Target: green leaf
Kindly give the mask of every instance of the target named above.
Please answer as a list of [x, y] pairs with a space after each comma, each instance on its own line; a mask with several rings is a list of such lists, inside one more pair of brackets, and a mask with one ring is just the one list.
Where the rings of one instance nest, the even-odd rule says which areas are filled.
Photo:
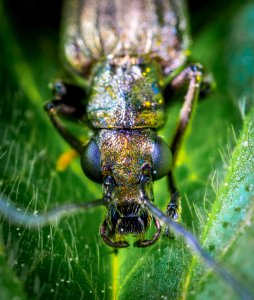
[[23, 291], [23, 287], [19, 280], [14, 273], [10, 268], [3, 253], [4, 252], [4, 248], [2, 242], [1, 245], [0, 252], [1, 250], [0, 257], [0, 283], [1, 299], [5, 300], [6, 299], [10, 299], [23, 300], [27, 299], [24, 292]]
[[[254, 263], [251, 252], [254, 244], [252, 237], [253, 233], [252, 227], [254, 206], [254, 162], [252, 158], [254, 151], [254, 109], [244, 121], [244, 127], [232, 157], [232, 164], [229, 166], [227, 175], [224, 184], [221, 188], [219, 194], [214, 202], [206, 224], [203, 229], [202, 237], [201, 241], [204, 246], [214, 257], [223, 258], [223, 264], [227, 265], [234, 266], [232, 273], [236, 277], [242, 278], [246, 283], [242, 282], [243, 287], [246, 285], [254, 293], [253, 287], [251, 287], [254, 277], [253, 271]], [[193, 288], [193, 292], [190, 298], [201, 299], [213, 297], [215, 299], [224, 293], [225, 287], [223, 282], [218, 282], [218, 278], [217, 274], [207, 274], [207, 270], [200, 270], [201, 267], [195, 258], [191, 264], [188, 271], [187, 280], [182, 294], [187, 297], [189, 290]], [[225, 294], [224, 299], [238, 298], [230, 290]]]
[[[252, 253], [253, 245], [253, 231], [251, 227], [253, 216], [253, 173], [254, 113], [250, 111], [241, 133], [244, 100], [251, 108], [253, 101], [253, 51], [254, 37], [253, 24], [254, 6], [246, 1], [236, 5], [238, 1], [234, 1], [235, 6], [224, 8], [223, 12], [216, 13], [218, 20], [208, 19], [202, 31], [195, 33], [195, 42], [192, 50], [194, 59], [203, 63], [215, 76], [218, 88], [216, 92], [205, 101], [200, 102], [180, 153], [175, 172], [177, 183], [182, 196], [182, 213], [181, 222], [199, 238], [205, 249], [250, 289], [254, 278]], [[181, 239], [161, 238], [157, 244], [149, 248], [139, 249], [132, 247], [115, 252], [101, 241], [98, 230], [106, 212], [102, 209], [97, 208], [93, 210], [63, 219], [58, 225], [36, 230], [18, 227], [3, 220], [1, 224], [0, 293], [8, 300], [18, 296], [22, 299], [83, 299], [126, 299], [130, 298], [151, 299], [176, 299], [180, 298], [203, 299], [231, 299], [237, 297], [232, 289], [216, 274], [207, 269], [198, 257], [193, 258], [188, 248]], [[22, 29], [15, 25], [15, 20], [8, 15], [7, 2], [0, 2], [0, 41], [1, 45], [0, 100], [0, 191], [20, 208], [42, 212], [63, 203], [89, 201], [101, 196], [100, 186], [91, 182], [83, 175], [78, 160], [74, 161], [68, 169], [63, 172], [56, 171], [56, 162], [60, 155], [69, 148], [54, 130], [43, 110], [43, 105], [50, 96], [47, 86], [51, 79], [58, 76], [59, 65], [57, 43], [58, 33], [49, 26], [44, 32], [31, 30], [28, 35], [26, 26]], [[168, 141], [177, 120], [180, 103], [175, 103], [168, 110], [168, 122], [160, 134]], [[156, 203], [163, 211], [169, 200], [165, 179], [155, 183], [155, 195]], [[87, 136], [88, 130], [84, 127], [83, 135]], [[240, 99], [241, 111], [236, 107]]]

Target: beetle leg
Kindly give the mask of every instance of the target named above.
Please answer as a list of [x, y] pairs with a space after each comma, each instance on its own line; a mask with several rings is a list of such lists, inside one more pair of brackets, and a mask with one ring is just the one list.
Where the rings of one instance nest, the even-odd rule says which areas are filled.
[[60, 134], [71, 146], [73, 148], [80, 154], [82, 153], [83, 146], [83, 143], [77, 138], [64, 126], [60, 120], [57, 115], [57, 109], [54, 105], [53, 102], [49, 102], [51, 103], [46, 104], [45, 109], [49, 116], [51, 121]]
[[[85, 96], [84, 92], [79, 88], [75, 87], [71, 85], [65, 85], [60, 82], [56, 82], [53, 87], [54, 98], [51, 102], [47, 103], [44, 107], [50, 118], [53, 124], [60, 134], [71, 146], [73, 148], [80, 154], [81, 154], [83, 147], [83, 143], [66, 128], [62, 123], [59, 117], [62, 116], [68, 117], [76, 121], [81, 119], [85, 112], [85, 106], [81, 102]], [[73, 101], [73, 98], [77, 100], [78, 101]]]
[[52, 90], [53, 94], [53, 100], [51, 101], [57, 110], [58, 114], [62, 116], [66, 117], [74, 121], [81, 120], [84, 116], [86, 111], [84, 102], [87, 97], [85, 90], [75, 85], [64, 83], [58, 80], [49, 86]]
[[182, 71], [177, 77], [172, 80], [171, 85], [172, 89], [176, 90], [181, 89], [188, 82], [188, 88], [183, 105], [180, 112], [180, 117], [176, 131], [171, 145], [171, 149], [173, 157], [173, 163], [175, 163], [180, 146], [183, 139], [184, 133], [185, 133], [193, 112], [199, 93], [203, 75], [202, 71], [202, 67], [199, 65], [191, 65]]
[[114, 242], [109, 239], [107, 235], [107, 229], [108, 225], [106, 219], [101, 226], [100, 229], [100, 234], [105, 243], [110, 246], [116, 248], [125, 248], [129, 246], [129, 243], [125, 241]]
[[180, 200], [180, 196], [179, 192], [175, 191], [172, 195], [170, 202], [167, 207], [167, 214], [171, 219], [176, 220], [179, 218]]
[[[171, 219], [175, 221], [177, 221], [179, 218], [181, 210], [181, 200], [179, 192], [175, 190], [171, 197], [171, 199], [167, 207], [166, 211], [166, 215]], [[163, 231], [163, 235], [172, 238], [174, 238], [174, 236], [168, 225], [165, 225], [165, 227]]]
[[[179, 120], [173, 140], [171, 144], [171, 148], [173, 159], [173, 163], [172, 168], [173, 170], [177, 159], [178, 152], [188, 125], [195, 107], [195, 104], [198, 98], [200, 90], [200, 85], [203, 77], [202, 68], [200, 65], [191, 65], [183, 70], [179, 75], [172, 80], [171, 84], [171, 88], [176, 91], [181, 89], [184, 85], [188, 84], [188, 87], [184, 103], [180, 112], [180, 116]], [[172, 195], [171, 200], [167, 208], [167, 214], [172, 220], [177, 220], [179, 216], [180, 206], [180, 197], [175, 184], [172, 172], [171, 170], [168, 174], [168, 183], [169, 189]], [[167, 226], [165, 230], [165, 235], [169, 235], [170, 230]]]
[[[171, 88], [176, 91], [180, 89], [188, 82], [188, 88], [187, 92], [185, 96], [185, 100], [180, 112], [180, 116], [176, 131], [171, 144], [171, 148], [173, 159], [173, 163], [172, 170], [174, 166], [177, 159], [178, 151], [180, 147], [185, 133], [190, 120], [199, 94], [201, 81], [202, 81], [202, 67], [199, 65], [191, 65], [185, 69], [176, 77], [172, 80], [171, 84]], [[171, 191], [173, 193], [177, 191], [171, 170], [168, 175], [169, 188]]]
[[134, 246], [137, 247], [147, 247], [152, 245], [157, 241], [160, 236], [161, 232], [161, 226], [158, 220], [154, 217], [153, 216], [153, 220], [155, 224], [157, 230], [152, 239], [148, 240], [139, 240], [134, 243]]

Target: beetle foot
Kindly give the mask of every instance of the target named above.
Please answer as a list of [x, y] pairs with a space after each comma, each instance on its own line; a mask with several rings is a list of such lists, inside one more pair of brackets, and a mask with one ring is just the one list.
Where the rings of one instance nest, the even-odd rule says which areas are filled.
[[[180, 213], [181, 209], [180, 202], [180, 195], [177, 191], [172, 195], [171, 200], [167, 207], [166, 213], [168, 217], [172, 219], [173, 221], [177, 221], [179, 218]], [[174, 234], [172, 232], [169, 225], [164, 227], [163, 236], [166, 236], [170, 238], [174, 238]]]
[[153, 245], [159, 238], [161, 234], [161, 226], [159, 221], [155, 218], [153, 218], [153, 220], [157, 230], [152, 239], [148, 240], [139, 240], [134, 243], [134, 246], [137, 247], [147, 247]]
[[179, 211], [178, 213], [179, 208], [178, 205], [170, 203], [167, 208], [167, 212], [168, 218], [169, 216], [172, 220], [176, 221], [179, 217]]
[[56, 108], [54, 103], [53, 102], [49, 102], [44, 105], [44, 109], [47, 113], [52, 114], [52, 111], [55, 115]]
[[171, 218], [172, 220], [177, 221], [175, 220], [179, 219], [179, 215], [181, 210], [181, 206], [180, 203], [181, 199], [180, 195], [178, 191], [175, 191], [172, 195], [170, 202], [167, 207], [167, 211], [166, 212], [167, 216]]

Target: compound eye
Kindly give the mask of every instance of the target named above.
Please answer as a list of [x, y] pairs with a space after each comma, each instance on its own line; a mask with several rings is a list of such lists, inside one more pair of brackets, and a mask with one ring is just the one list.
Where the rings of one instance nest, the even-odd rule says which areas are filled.
[[98, 183], [102, 183], [103, 179], [101, 172], [101, 154], [99, 149], [96, 143], [92, 140], [85, 147], [81, 157], [81, 165], [84, 172], [87, 177], [93, 181]]
[[154, 145], [154, 150], [152, 155], [153, 165], [153, 180], [157, 180], [168, 174], [171, 168], [172, 160], [172, 155], [170, 150], [167, 144], [159, 137], [157, 137], [157, 138]]

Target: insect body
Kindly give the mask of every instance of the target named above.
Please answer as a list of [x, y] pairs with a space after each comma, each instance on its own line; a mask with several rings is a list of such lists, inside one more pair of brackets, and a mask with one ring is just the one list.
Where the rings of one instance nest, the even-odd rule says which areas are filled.
[[[152, 217], [145, 208], [140, 208], [141, 187], [144, 183], [150, 200], [153, 201], [152, 180], [161, 178], [169, 172], [171, 165], [171, 152], [165, 143], [157, 136], [155, 129], [164, 123], [165, 116], [164, 109], [164, 102], [157, 83], [153, 77], [149, 78], [144, 73], [148, 66], [134, 65], [127, 60], [116, 65], [108, 63], [95, 80], [94, 87], [87, 109], [87, 117], [92, 127], [99, 130], [82, 154], [82, 165], [85, 173], [92, 179], [96, 181], [101, 180], [104, 186], [104, 198], [107, 193], [109, 202], [107, 218], [102, 227], [101, 232], [105, 241], [114, 246], [123, 246], [128, 244], [122, 242], [112, 243], [106, 238], [106, 227], [110, 233], [122, 235], [130, 233], [138, 235], [145, 232], [149, 226]], [[91, 157], [90, 153], [97, 153], [97, 163], [90, 166], [89, 161]], [[151, 241], [139, 241], [136, 245], [145, 245], [153, 242], [159, 237], [157, 233]], [[160, 229], [159, 223], [155, 221], [159, 233]], [[99, 170], [95, 177], [94, 169]]]
[[[229, 273], [204, 251], [195, 237], [174, 220], [178, 218], [179, 201], [171, 170], [174, 165], [180, 145], [197, 98], [209, 90], [209, 82], [203, 74], [201, 66], [196, 64], [187, 65], [188, 34], [183, 0], [132, 0], [128, 1], [114, 0], [97, 1], [72, 0], [67, 3], [64, 18], [63, 47], [68, 67], [90, 86], [86, 91], [76, 86], [59, 82], [54, 83], [54, 99], [47, 104], [45, 108], [53, 124], [62, 136], [81, 156], [81, 164], [85, 174], [94, 181], [103, 184], [103, 199], [82, 203], [74, 203], [62, 205], [46, 213], [35, 215], [17, 210], [8, 199], [0, 198], [0, 214], [6, 217], [10, 222], [25, 226], [37, 228], [57, 220], [65, 215], [101, 205], [105, 205], [107, 209], [106, 217], [100, 228], [100, 233], [105, 243], [113, 247], [119, 248], [129, 246], [124, 236], [131, 234], [138, 237], [134, 245], [138, 247], [150, 246], [157, 241], [161, 234], [161, 222], [167, 225], [174, 233], [182, 236], [193, 251], [197, 254], [233, 288], [240, 295], [241, 299], [252, 299], [247, 290]], [[182, 89], [186, 90], [178, 124], [170, 147], [157, 135], [157, 129], [163, 126], [166, 120], [165, 107], [170, 100], [169, 90], [176, 92]], [[153, 196], [153, 182], [163, 177], [168, 176], [168, 186], [172, 195], [165, 214], [152, 203], [156, 201]], [[66, 128], [61, 121], [61, 117], [68, 117], [75, 122], [83, 121], [95, 132], [92, 138], [86, 145]], [[151, 239], [145, 239], [145, 233], [153, 222], [155, 226], [155, 232]]]
[[[186, 19], [184, 13], [184, 3], [180, 1], [149, 1], [141, 0], [123, 1], [118, 0], [101, 2], [87, 1], [70, 1], [66, 9], [63, 47], [68, 66], [82, 78], [91, 84], [86, 99], [75, 97], [71, 88], [58, 82], [55, 87], [55, 99], [45, 106], [53, 123], [60, 133], [81, 155], [81, 162], [84, 172], [90, 179], [103, 185], [103, 199], [108, 210], [106, 218], [101, 227], [100, 232], [103, 239], [108, 245], [115, 247], [125, 247], [129, 245], [124, 239], [124, 235], [131, 234], [140, 237], [134, 244], [140, 247], [149, 246], [157, 240], [161, 232], [161, 226], [156, 217], [144, 206], [144, 202], [153, 202], [153, 181], [168, 175], [170, 189], [174, 195], [168, 207], [167, 215], [175, 220], [178, 215], [178, 206], [176, 192], [171, 173], [172, 157], [174, 162], [180, 142], [189, 120], [194, 102], [197, 98], [202, 77], [201, 68], [195, 65], [185, 68], [188, 40]], [[188, 88], [178, 127], [172, 145], [172, 155], [168, 145], [157, 134], [156, 130], [165, 124], [165, 105], [169, 100], [163, 90], [169, 80], [172, 89], [176, 90], [187, 84]], [[89, 143], [85, 146], [64, 127], [59, 119], [61, 115], [67, 115], [75, 120], [79, 119], [84, 120], [94, 132], [94, 136]], [[143, 235], [149, 227], [153, 219], [157, 231], [151, 239], [144, 239]]]

